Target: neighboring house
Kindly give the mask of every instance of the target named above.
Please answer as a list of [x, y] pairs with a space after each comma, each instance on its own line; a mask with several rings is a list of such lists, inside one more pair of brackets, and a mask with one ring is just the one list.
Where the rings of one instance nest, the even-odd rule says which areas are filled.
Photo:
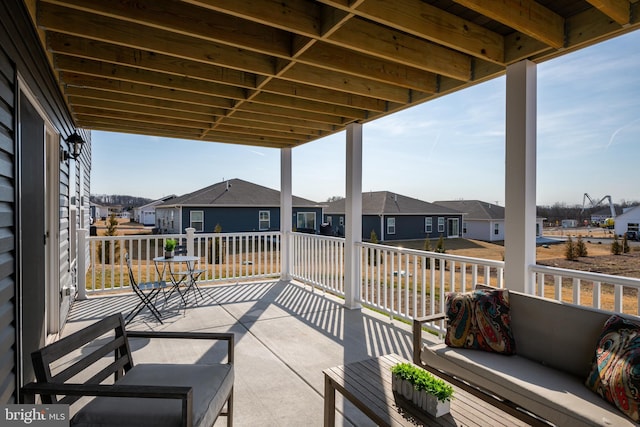
[[[1, 202], [0, 207], [0, 319], [0, 401], [4, 404], [18, 403], [19, 387], [34, 379], [31, 355], [33, 351], [57, 339], [63, 328], [77, 289], [77, 278], [87, 272], [77, 271], [78, 259], [89, 255], [87, 247], [79, 248], [77, 244], [77, 230], [90, 228], [89, 202], [91, 167], [91, 133], [76, 128], [67, 104], [50, 68], [50, 58], [41, 47], [38, 33], [34, 30], [32, 17], [22, 1], [1, 1], [0, 6], [0, 159]], [[71, 141], [84, 141], [81, 152], [75, 159], [68, 154], [73, 152]]]
[[104, 218], [106, 219], [109, 215], [109, 207], [91, 202], [90, 205], [90, 215], [94, 220], [98, 220]]
[[[486, 241], [503, 241], [505, 238], [504, 234], [505, 228], [505, 208], [501, 206], [477, 200], [455, 200], [451, 201], [436, 201], [435, 204], [462, 212], [465, 214], [463, 226], [463, 237], [470, 239]], [[543, 218], [536, 218], [536, 237], [542, 236], [543, 224]]]
[[617, 235], [622, 235], [628, 231], [640, 231], [640, 206], [635, 206], [624, 210], [624, 213], [616, 216], [614, 226], [616, 236]]
[[155, 210], [157, 205], [164, 203], [176, 197], [175, 195], [169, 195], [157, 200], [151, 202], [142, 206], [134, 208], [134, 221], [147, 226], [152, 226], [156, 224], [156, 214]]
[[[238, 179], [230, 179], [201, 189], [185, 195], [179, 196], [156, 206], [156, 225], [163, 234], [183, 233], [188, 226], [199, 232], [213, 233], [217, 224], [225, 232], [280, 231], [280, 192], [276, 190]], [[318, 233], [322, 217], [322, 206], [312, 201], [292, 196], [293, 212], [293, 227], [298, 231]]]
[[[363, 240], [368, 240], [374, 230], [379, 241], [408, 240], [431, 238], [438, 238], [441, 234], [446, 238], [456, 238], [462, 236], [461, 229], [463, 217], [462, 213], [458, 211], [409, 197], [386, 191], [364, 193], [362, 197], [362, 234]], [[344, 236], [345, 204], [345, 199], [328, 203], [325, 209], [325, 223], [330, 225], [334, 235], [339, 236]]]

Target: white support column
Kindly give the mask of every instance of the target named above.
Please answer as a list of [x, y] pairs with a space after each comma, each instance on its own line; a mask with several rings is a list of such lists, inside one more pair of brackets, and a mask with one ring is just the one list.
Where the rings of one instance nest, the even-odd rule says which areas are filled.
[[86, 287], [86, 274], [87, 270], [86, 261], [86, 257], [90, 250], [89, 234], [89, 230], [85, 229], [77, 229], [77, 249], [76, 270], [78, 300], [87, 300]]
[[189, 227], [185, 229], [186, 235], [186, 241], [187, 255], [190, 256], [194, 256], [194, 250], [195, 232], [195, 228], [191, 227]]
[[345, 223], [345, 306], [350, 309], [360, 309], [361, 291], [360, 266], [361, 262], [358, 249], [354, 244], [362, 241], [362, 124], [354, 123], [347, 126], [346, 133], [346, 186]]
[[533, 294], [534, 288], [528, 266], [535, 264], [536, 260], [536, 127], [537, 88], [536, 64], [526, 60], [507, 66], [506, 81], [506, 151], [505, 186], [505, 286], [514, 290]]
[[281, 280], [291, 280], [291, 268], [293, 256], [291, 252], [291, 243], [292, 217], [293, 213], [292, 208], [292, 155], [291, 148], [281, 148], [281, 189], [280, 212], [281, 248]]

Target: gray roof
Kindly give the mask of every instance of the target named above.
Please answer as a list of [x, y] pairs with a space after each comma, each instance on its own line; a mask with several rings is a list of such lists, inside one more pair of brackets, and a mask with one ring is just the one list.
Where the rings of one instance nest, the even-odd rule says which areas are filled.
[[[387, 215], [430, 215], [453, 214], [461, 214], [457, 210], [451, 209], [431, 203], [387, 191], [371, 192], [363, 193], [362, 198], [362, 210], [364, 215], [378, 215], [382, 214]], [[324, 210], [325, 214], [345, 214], [345, 199], [341, 199], [327, 204], [327, 206]]]
[[[187, 194], [176, 197], [161, 205], [161, 207], [180, 206], [226, 206], [242, 207], [251, 206], [280, 207], [280, 191], [276, 190], [239, 179], [226, 180]], [[317, 203], [300, 197], [292, 196], [292, 202], [293, 206], [321, 206]]]
[[465, 218], [467, 220], [505, 220], [505, 207], [477, 200], [454, 200], [452, 201], [436, 201], [435, 204], [445, 207], [463, 212], [467, 214]]

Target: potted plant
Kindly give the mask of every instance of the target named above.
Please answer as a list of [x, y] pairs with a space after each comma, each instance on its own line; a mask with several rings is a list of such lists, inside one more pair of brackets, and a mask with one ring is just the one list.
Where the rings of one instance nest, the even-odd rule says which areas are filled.
[[399, 363], [391, 368], [392, 376], [392, 387], [394, 392], [409, 404], [422, 411], [424, 411], [435, 417], [439, 417], [450, 412], [450, 403], [454, 391], [452, 386], [441, 379], [436, 377], [430, 373], [419, 367], [409, 363]]
[[167, 258], [171, 258], [173, 257], [175, 248], [177, 243], [175, 239], [166, 239], [164, 245], [164, 252], [165, 250], [164, 257]]

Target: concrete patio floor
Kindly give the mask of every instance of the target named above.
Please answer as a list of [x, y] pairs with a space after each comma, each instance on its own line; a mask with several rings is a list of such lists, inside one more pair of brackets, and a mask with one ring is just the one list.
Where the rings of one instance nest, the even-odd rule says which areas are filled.
[[[163, 325], [159, 323], [145, 310], [131, 322], [128, 329], [143, 330], [235, 332], [235, 367], [234, 426], [323, 426], [324, 369], [380, 355], [396, 353], [410, 360], [412, 350], [410, 326], [367, 309], [357, 310], [345, 309], [340, 299], [297, 283], [276, 280], [267, 282], [222, 284], [202, 287], [203, 297], [184, 310], [174, 294], [163, 309]], [[221, 361], [225, 344], [214, 345], [198, 342], [153, 342], [136, 339], [132, 346], [134, 362], [175, 361]], [[133, 293], [95, 297], [74, 303], [62, 335], [67, 335], [110, 314], [118, 312], [128, 313], [139, 300]], [[372, 422], [338, 394], [336, 424], [348, 426], [370, 426]], [[227, 425], [225, 417], [220, 417], [215, 426]]]

